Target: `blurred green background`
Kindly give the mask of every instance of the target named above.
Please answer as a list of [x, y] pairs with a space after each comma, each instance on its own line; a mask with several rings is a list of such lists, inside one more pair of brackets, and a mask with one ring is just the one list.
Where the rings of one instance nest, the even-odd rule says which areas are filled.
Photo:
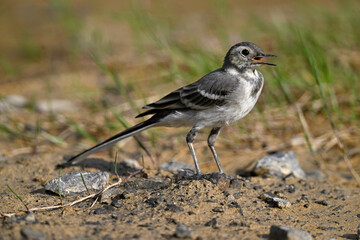
[[[106, 130], [91, 130], [84, 126], [80, 128], [81, 117], [73, 116], [63, 124], [74, 127], [81, 135], [96, 141], [98, 135], [114, 131], [129, 124], [122, 115], [126, 109], [134, 116], [141, 106], [187, 83], [193, 82], [203, 75], [221, 66], [225, 54], [232, 44], [242, 41], [254, 42], [267, 52], [278, 55], [276, 68], [262, 68], [266, 81], [264, 91], [255, 110], [264, 126], [271, 131], [276, 115], [268, 113], [275, 109], [284, 115], [304, 115], [310, 128], [310, 132], [299, 123], [301, 119], [296, 118], [297, 127], [292, 126], [294, 122], [286, 122], [280, 134], [285, 136], [303, 134], [306, 139], [319, 136], [331, 130], [330, 123], [339, 129], [356, 129], [350, 138], [359, 136], [359, 102], [360, 42], [360, 2], [347, 0], [337, 1], [232, 1], [218, 0], [196, 1], [116, 1], [112, 0], [94, 1], [75, 0], [21, 1], [1, 0], [0, 5], [0, 98], [12, 94], [19, 94], [31, 99], [28, 109], [29, 118], [23, 120], [23, 125], [34, 116], [32, 105], [38, 99], [66, 98], [83, 105], [82, 117], [103, 113], [103, 109], [123, 103], [129, 103], [131, 107], [115, 111], [117, 122], [105, 115]], [[26, 134], [25, 127], [18, 126], [22, 121], [10, 115], [2, 119], [2, 137]], [[58, 123], [49, 125], [48, 130], [54, 137], [60, 133]], [[251, 120], [237, 126], [245, 132], [251, 132]], [[36, 115], [40, 122], [51, 122], [51, 118]], [[307, 146], [311, 151], [320, 149], [307, 140]], [[300, 107], [301, 112], [290, 111], [295, 103]], [[358, 145], [358, 141], [349, 143], [349, 148]], [[277, 130], [272, 135], [281, 138]], [[34, 126], [37, 120], [31, 120]]]

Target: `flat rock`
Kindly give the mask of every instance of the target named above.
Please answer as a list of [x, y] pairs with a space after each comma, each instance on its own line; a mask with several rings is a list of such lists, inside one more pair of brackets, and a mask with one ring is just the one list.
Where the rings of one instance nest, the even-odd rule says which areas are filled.
[[285, 226], [276, 225], [272, 225], [270, 229], [270, 233], [269, 238], [271, 240], [310, 240], [313, 238], [312, 237], [308, 232], [292, 228]]
[[[66, 196], [88, 192], [83, 182], [81, 177], [80, 172], [72, 172], [67, 174], [60, 176], [60, 193], [62, 196]], [[85, 183], [89, 191], [99, 191], [105, 187], [109, 180], [109, 174], [106, 172], [81, 172], [85, 181]], [[57, 177], [48, 182], [45, 186], [45, 190], [53, 192], [57, 194], [59, 193], [59, 177]]]
[[265, 157], [259, 160], [253, 170], [256, 175], [260, 175], [269, 174], [280, 178], [285, 177], [291, 174], [298, 178], [305, 178], [306, 176], [305, 172], [301, 168], [299, 164], [296, 156], [294, 152], [290, 151], [288, 152], [279, 152]]
[[266, 202], [274, 206], [282, 209], [283, 208], [287, 208], [291, 207], [291, 203], [288, 201], [281, 198], [277, 195], [272, 193], [267, 192], [260, 195], [260, 198]]
[[21, 236], [24, 238], [22, 239], [31, 240], [43, 240], [47, 239], [46, 235], [42, 232], [38, 230], [32, 228], [28, 228], [28, 227], [20, 230]]
[[173, 161], [162, 163], [159, 167], [159, 169], [170, 172], [174, 174], [176, 174], [180, 171], [187, 169], [194, 170], [192, 166], [183, 162], [177, 161], [171, 160]]
[[38, 112], [43, 113], [58, 113], [71, 112], [75, 112], [78, 108], [73, 102], [66, 100], [56, 99], [52, 99], [54, 100], [41, 100], [37, 102], [36, 103], [35, 107]]

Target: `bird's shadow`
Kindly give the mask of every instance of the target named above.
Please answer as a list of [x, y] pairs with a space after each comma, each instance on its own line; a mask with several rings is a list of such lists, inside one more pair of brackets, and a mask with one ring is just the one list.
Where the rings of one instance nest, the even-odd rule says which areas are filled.
[[[91, 168], [95, 168], [101, 171], [108, 172], [114, 175], [117, 174], [120, 176], [128, 176], [132, 173], [136, 171], [137, 171], [137, 169], [127, 166], [125, 163], [121, 162], [116, 163], [116, 173], [115, 170], [115, 163], [113, 162], [105, 161], [104, 159], [100, 158], [88, 158], [86, 159], [85, 159], [81, 162], [76, 164], [72, 164], [67, 162], [59, 164], [55, 167], [58, 169], [62, 169], [71, 167], [75, 166], [79, 166], [82, 169]], [[64, 158], [65, 161], [70, 158], [64, 157]]]

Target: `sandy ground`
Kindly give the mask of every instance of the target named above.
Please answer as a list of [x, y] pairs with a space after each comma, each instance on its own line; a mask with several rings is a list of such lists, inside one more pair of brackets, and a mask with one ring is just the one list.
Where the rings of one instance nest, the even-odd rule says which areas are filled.
[[[3, 184], [9, 184], [17, 194], [21, 196], [30, 208], [56, 205], [60, 203], [60, 197], [45, 192], [44, 184], [59, 173], [56, 167], [58, 153], [26, 155], [5, 159], [0, 163], [1, 187], [1, 211], [5, 213], [19, 213], [15, 216], [2, 218], [0, 239], [32, 239], [37, 236], [42, 236], [46, 239], [86, 239], [90, 238], [105, 239], [169, 239], [175, 237], [176, 227], [183, 223], [191, 232], [190, 237], [198, 239], [268, 239], [270, 225], [284, 225], [307, 231], [316, 239], [324, 239], [332, 237], [339, 239], [356, 239], [360, 213], [360, 191], [349, 175], [342, 173], [336, 177], [331, 175], [321, 180], [288, 178], [280, 179], [273, 177], [266, 178], [253, 176], [232, 180], [217, 176], [213, 182], [205, 179], [195, 180], [185, 180], [163, 171], [146, 169], [141, 173], [129, 179], [125, 177], [135, 170], [121, 171], [125, 182], [111, 190], [110, 198], [105, 198], [91, 207], [93, 200], [88, 200], [64, 209], [37, 211], [30, 215], [20, 212], [26, 210], [21, 203]], [[117, 182], [113, 169], [113, 162], [97, 158], [79, 166], [62, 169], [63, 173], [82, 169], [90, 171], [109, 171], [111, 182]], [[291, 207], [281, 209], [261, 199], [261, 195], [271, 192], [291, 202]], [[62, 198], [63, 204], [81, 198], [78, 196]]]
[[[16, 214], [11, 217], [1, 216], [0, 239], [171, 239], [182, 235], [175, 229], [183, 224], [189, 231], [187, 237], [197, 239], [268, 239], [271, 225], [284, 225], [309, 232], [316, 239], [357, 239], [358, 226], [360, 222], [360, 189], [347, 167], [337, 146], [326, 117], [311, 110], [316, 103], [309, 102], [312, 96], [303, 95], [301, 99], [304, 109], [311, 109], [304, 113], [318, 151], [314, 154], [310, 154], [303, 137], [303, 131], [292, 106], [270, 109], [260, 100], [263, 112], [253, 111], [239, 125], [229, 126], [223, 130], [216, 144], [220, 160], [227, 176], [241, 178], [235, 181], [215, 174], [216, 181], [181, 179], [177, 176], [157, 169], [158, 164], [172, 160], [193, 164], [184, 139], [188, 129], [170, 129], [150, 130], [138, 136], [157, 161], [154, 165], [132, 138], [118, 144], [119, 159], [132, 158], [141, 163], [144, 158], [144, 172], [124, 181], [133, 171], [119, 171], [124, 182], [111, 190], [110, 198], [99, 201], [92, 207], [93, 199], [63, 209], [35, 211], [31, 214], [26, 214], [24, 205], [9, 191], [8, 185], [21, 197], [29, 208], [50, 206], [68, 203], [87, 195], [60, 198], [44, 191], [45, 183], [59, 175], [58, 164], [63, 162], [63, 158], [93, 145], [92, 141], [81, 136], [67, 120], [72, 119], [100, 141], [123, 129], [112, 112], [121, 112], [129, 123], [134, 125], [136, 112], [117, 92], [113, 81], [105, 76], [87, 55], [77, 62], [67, 61], [66, 54], [55, 37], [62, 34], [45, 34], [52, 29], [50, 22], [34, 34], [50, 56], [32, 64], [22, 63], [20, 76], [0, 79], [1, 97], [13, 94], [21, 95], [29, 101], [25, 108], [12, 108], [0, 113], [1, 122], [29, 138], [5, 131], [0, 131], [0, 210], [2, 214]], [[131, 31], [125, 24], [108, 20], [103, 22], [89, 16], [85, 18], [87, 26], [98, 27], [103, 35], [109, 37], [114, 45], [114, 54], [104, 60], [108, 66], [117, 69], [125, 84], [130, 82], [139, 90], [136, 94], [130, 89], [131, 95], [140, 109], [146, 102], [153, 101], [183, 84], [185, 80], [175, 77], [171, 83], [167, 82], [168, 76], [161, 75], [159, 65], [168, 63], [161, 53], [150, 51], [138, 55], [132, 42]], [[274, 151], [289, 151], [295, 152], [304, 171], [316, 170], [325, 174], [327, 178], [315, 179], [306, 179], [251, 176], [250, 171], [258, 159]], [[92, 156], [97, 158], [80, 165], [62, 169], [61, 173], [83, 170], [88, 171], [107, 171], [110, 175], [110, 184], [117, 181], [114, 169], [114, 151]], [[349, 158], [356, 171], [360, 173], [359, 128], [341, 125], [339, 133], [349, 152]], [[218, 171], [206, 143], [206, 133], [200, 133], [195, 144], [201, 168], [206, 174]], [[33, 109], [37, 102], [50, 99], [61, 99], [69, 101], [73, 107], [62, 112], [42, 113]], [[210, 36], [199, 30], [205, 26], [192, 25], [192, 17], [198, 14], [193, 6], [185, 22], [205, 48], [220, 49], [219, 44], [209, 42]], [[260, 198], [265, 193], [273, 193], [292, 203], [289, 208], [278, 208]], [[13, 54], [19, 34], [11, 38], [2, 38], [0, 43], [14, 59], [21, 58], [21, 54]], [[46, 134], [34, 138], [38, 124], [43, 131], [63, 139], [63, 144], [56, 143]], [[24, 25], [17, 17], [15, 26], [6, 21], [1, 22], [10, 31]], [[44, 21], [41, 17], [34, 22], [26, 22], [29, 29]], [[85, 28], [82, 33], [85, 39], [91, 35], [92, 29]], [[287, 10], [287, 4], [279, 3], [272, 6], [275, 13], [279, 5]], [[84, 9], [84, 13], [96, 10], [96, 4]], [[11, 13], [21, 14], [21, 8], [13, 7]], [[103, 102], [111, 103], [112, 109], [105, 109]], [[181, 7], [174, 5], [174, 9], [186, 12]], [[189, 30], [180, 28], [187, 35]], [[43, 7], [40, 3], [40, 10], [46, 12]], [[162, 184], [151, 184], [155, 180]], [[267, 6], [259, 5], [268, 11]], [[240, 9], [243, 14], [247, 9]], [[196, 6], [202, 10], [204, 6]]]

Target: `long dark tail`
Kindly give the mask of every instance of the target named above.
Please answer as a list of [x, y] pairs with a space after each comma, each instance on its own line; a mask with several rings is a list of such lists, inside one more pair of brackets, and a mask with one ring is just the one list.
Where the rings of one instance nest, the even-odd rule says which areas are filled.
[[92, 154], [100, 151], [113, 145], [117, 142], [123, 139], [127, 138], [147, 129], [157, 125], [158, 121], [159, 117], [158, 119], [155, 114], [153, 117], [149, 119], [119, 133], [115, 135], [101, 143], [75, 156], [68, 160], [68, 163], [75, 164], [80, 162], [86, 158], [88, 156]]

